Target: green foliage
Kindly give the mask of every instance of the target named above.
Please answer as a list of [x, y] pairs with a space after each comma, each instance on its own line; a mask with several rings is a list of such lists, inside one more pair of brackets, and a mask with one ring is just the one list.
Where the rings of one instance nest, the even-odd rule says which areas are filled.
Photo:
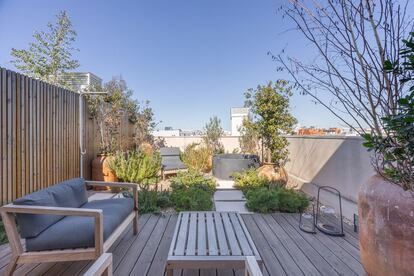
[[106, 82], [103, 87], [90, 87], [89, 90], [96, 91], [102, 91], [106, 94], [86, 95], [85, 97], [88, 103], [89, 112], [96, 122], [98, 127], [100, 138], [100, 153], [111, 154], [118, 150], [125, 150], [131, 147], [130, 143], [123, 141], [119, 134], [120, 126], [126, 114], [130, 122], [134, 124], [135, 136], [139, 135], [145, 138], [153, 125], [153, 113], [146, 103], [142, 108], [136, 100], [132, 99], [133, 91], [128, 88], [125, 80], [120, 77], [113, 77], [111, 81]]
[[396, 62], [392, 63], [388, 61], [384, 63], [384, 69], [388, 71], [397, 71], [400, 78], [400, 82], [410, 86], [408, 95], [399, 99], [394, 113], [386, 116], [382, 118], [383, 125], [383, 134], [374, 133], [362, 135], [365, 140], [364, 144], [369, 150], [374, 152], [374, 165], [379, 173], [394, 183], [401, 186], [405, 190], [414, 190], [414, 87], [413, 83], [414, 55], [414, 33], [410, 33], [410, 39], [402, 41], [407, 45], [400, 53], [400, 57], [403, 61], [400, 65]]
[[266, 149], [270, 151], [269, 161], [274, 162], [281, 167], [288, 160], [288, 152], [287, 148], [288, 140], [281, 135], [291, 133], [294, 125], [298, 121], [290, 114], [289, 105], [289, 99], [292, 95], [291, 88], [286, 80], [277, 80], [276, 83], [269, 82], [267, 85], [260, 85], [255, 89], [249, 89], [245, 94], [245, 106], [250, 108], [253, 115], [253, 119], [251, 123], [244, 125], [245, 129], [256, 134], [261, 138]]
[[258, 171], [255, 169], [250, 169], [243, 172], [237, 173], [233, 173], [232, 176], [235, 182], [234, 186], [242, 191], [246, 194], [249, 190], [254, 189], [256, 189], [266, 187], [270, 187], [272, 183], [266, 178], [261, 176], [259, 176]]
[[224, 153], [224, 147], [220, 141], [220, 139], [224, 134], [224, 132], [221, 126], [221, 122], [219, 118], [215, 116], [211, 118], [210, 118], [209, 122], [204, 126], [205, 135], [203, 138], [204, 143], [205, 143], [210, 150], [215, 154]]
[[141, 151], [134, 150], [127, 152], [117, 152], [113, 157], [108, 164], [110, 168], [116, 175], [120, 181], [133, 183], [137, 183], [141, 189], [148, 190], [150, 185], [156, 184], [158, 175], [161, 165], [161, 158], [158, 152], [154, 152], [153, 154], [147, 154]]
[[158, 199], [158, 191], [157, 186], [158, 174], [161, 164], [161, 158], [158, 152], [151, 154], [147, 154], [141, 151], [131, 151], [129, 152], [117, 152], [113, 157], [108, 164], [111, 170], [115, 173], [119, 180], [125, 182], [136, 183], [140, 188], [140, 192], [138, 193], [139, 199], [139, 209], [141, 213], [154, 212], [158, 212], [159, 210], [157, 203]]
[[295, 191], [291, 189], [281, 188], [272, 188], [270, 189], [263, 187], [264, 188], [254, 189], [247, 192], [246, 197], [247, 200], [246, 205], [249, 210], [262, 213], [276, 212], [276, 211], [293, 213], [300, 212], [304, 210], [308, 207], [309, 201], [306, 196]]
[[65, 10], [61, 11], [57, 16], [57, 22], [53, 23], [48, 23], [48, 32], [40, 31], [33, 34], [35, 41], [30, 43], [28, 50], [23, 50], [12, 49], [11, 54], [15, 59], [11, 61], [16, 67], [24, 73], [32, 77], [57, 85], [65, 86], [66, 85], [62, 77], [67, 71], [76, 69], [80, 66], [77, 60], [72, 59], [72, 52], [76, 49], [71, 46], [76, 37], [76, 32], [73, 30], [71, 21]]
[[243, 153], [254, 154], [258, 154], [259, 147], [258, 142], [259, 144], [259, 136], [256, 130], [252, 125], [252, 121], [249, 119], [244, 119], [241, 127], [239, 130], [240, 133], [239, 142], [242, 154]]
[[211, 158], [212, 154], [210, 149], [208, 147], [201, 145], [197, 143], [193, 143], [187, 146], [182, 154], [182, 158], [183, 162], [187, 165], [189, 169], [201, 172], [205, 172], [206, 173], [210, 171], [211, 171]]
[[214, 193], [216, 185], [216, 182], [212, 179], [204, 176], [200, 173], [196, 171], [190, 171], [186, 172], [180, 173], [175, 177], [171, 179], [171, 199], [177, 211], [207, 211], [212, 209], [213, 205], [212, 197]]

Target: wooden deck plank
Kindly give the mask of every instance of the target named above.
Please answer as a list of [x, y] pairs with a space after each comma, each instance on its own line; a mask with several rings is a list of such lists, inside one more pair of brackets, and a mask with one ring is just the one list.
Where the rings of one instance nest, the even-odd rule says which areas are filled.
[[[155, 215], [151, 215], [142, 232], [138, 236], [127, 250], [125, 257], [122, 258], [120, 262], [116, 268], [114, 266], [114, 275], [128, 275], [132, 269], [137, 259], [141, 253], [152, 233], [157, 223], [161, 216]], [[134, 257], [131, 258], [129, 254], [133, 254]]]
[[262, 233], [251, 215], [244, 215], [243, 219], [250, 233], [264, 263], [267, 270], [273, 275], [287, 275], [283, 269], [283, 268], [279, 261], [274, 254], [273, 250], [270, 247], [267, 242], [267, 237], [264, 237]]
[[296, 263], [302, 272], [306, 275], [320, 275], [320, 273], [317, 269], [304, 253], [301, 250], [290, 238], [283, 228], [274, 220], [272, 216], [268, 214], [269, 215], [262, 215], [264, 222], [262, 223], [267, 223], [270, 229], [279, 240], [289, 253], [292, 258]]
[[[359, 251], [354, 247], [345, 241], [343, 237], [335, 237], [321, 234], [315, 236], [320, 242], [326, 245], [326, 247], [330, 249], [332, 253], [333, 253], [339, 258], [345, 262], [345, 264], [349, 266], [353, 271], [359, 275], [365, 273], [359, 260]], [[291, 221], [299, 218], [297, 214], [294, 214], [288, 217]]]
[[256, 224], [260, 226], [260, 230], [265, 238], [266, 236], [266, 241], [281, 265], [286, 273], [289, 272], [288, 275], [304, 275], [304, 274], [296, 263], [292, 257], [289, 252], [283, 245], [279, 239], [277, 235], [274, 234], [270, 228], [262, 218], [261, 214], [253, 214], [252, 217]]
[[[345, 252], [341, 249], [325, 235], [320, 233], [309, 237], [308, 233], [303, 233], [303, 238], [308, 238], [314, 247], [318, 248], [317, 251], [323, 253], [325, 258], [331, 259], [330, 263], [334, 264], [335, 268], [340, 274], [347, 275], [363, 275], [363, 269], [356, 268], [360, 273], [354, 271], [351, 266], [355, 268], [357, 266], [356, 261]], [[290, 215], [282, 214], [285, 219], [293, 226], [298, 226], [298, 220], [294, 216]], [[351, 261], [351, 263], [348, 262]], [[357, 265], [360, 266], [360, 264]]]
[[153, 232], [147, 242], [142, 252], [134, 266], [132, 270], [129, 274], [132, 275], [146, 275], [150, 267], [152, 261], [156, 253], [158, 247], [168, 225], [171, 215], [164, 215], [166, 216], [161, 216]]
[[132, 226], [130, 226], [127, 232], [123, 236], [121, 239], [120, 243], [118, 245], [114, 250], [112, 247], [110, 251], [113, 253], [113, 265], [114, 271], [121, 261], [125, 256], [128, 252], [128, 250], [131, 246], [135, 240], [139, 238], [147, 228], [147, 224], [151, 216], [152, 215], [146, 214], [143, 215], [139, 216], [139, 225], [140, 225], [138, 234], [137, 235], [133, 235], [133, 233]]
[[[315, 275], [315, 271], [312, 266], [318, 270], [319, 275], [363, 275], [360, 270], [356, 273], [338, 255], [338, 250], [342, 250], [348, 257], [359, 258], [350, 252], [346, 252], [343, 247], [352, 245], [343, 237], [328, 237], [322, 234], [313, 235], [302, 232], [298, 228], [297, 215], [291, 214], [254, 215], [247, 214], [241, 216], [264, 262], [264, 275], [292, 275], [297, 274], [282, 265], [279, 256], [275, 255], [274, 246], [277, 244], [285, 249], [286, 255], [292, 259], [288, 262], [295, 262], [305, 275]], [[118, 263], [115, 275], [145, 275], [152, 276], [163, 275], [168, 252], [178, 215], [174, 214], [161, 217], [154, 215], [141, 215], [139, 221], [141, 230], [137, 236], [132, 235], [132, 227], [129, 228], [110, 250], [114, 255], [114, 262]], [[92, 262], [86, 261], [81, 262], [20, 265], [15, 275], [79, 275], [88, 269]], [[180, 276], [186, 275], [215, 276], [242, 276], [244, 272], [242, 269], [234, 270], [230, 269], [224, 270], [209, 269], [211, 270], [175, 270], [173, 275]], [[208, 213], [205, 213], [205, 228], [208, 236]], [[6, 263], [10, 256], [6, 253], [0, 261]], [[233, 223], [236, 236], [239, 234], [238, 227]], [[197, 231], [199, 231], [200, 221], [200, 216], [197, 221]], [[329, 246], [337, 248], [333, 252]], [[2, 247], [0, 253], [7, 249]], [[197, 239], [197, 249], [200, 247]], [[204, 244], [210, 244], [207, 239]], [[229, 221], [232, 222], [232, 214]], [[128, 266], [123, 269], [124, 265]]]
[[[298, 231], [288, 223], [285, 220], [280, 214], [273, 214], [272, 217], [285, 231], [289, 237], [302, 251], [309, 259], [322, 275], [339, 275], [330, 264], [320, 255], [319, 255], [318, 251], [313, 248], [310, 243], [304, 239]], [[310, 235], [312, 234], [307, 234]]]
[[148, 271], [147, 275], [163, 275], [165, 269], [165, 265], [167, 257], [167, 253], [171, 243], [173, 235], [173, 232], [179, 215], [173, 214], [170, 219], [167, 227], [164, 233], [155, 255], [153, 259], [150, 267]]

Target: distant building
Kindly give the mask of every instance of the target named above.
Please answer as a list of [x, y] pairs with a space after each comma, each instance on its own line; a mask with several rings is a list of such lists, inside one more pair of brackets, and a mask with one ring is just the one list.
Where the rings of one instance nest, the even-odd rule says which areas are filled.
[[342, 129], [338, 128], [327, 128], [329, 129], [321, 128], [310, 127], [308, 128], [299, 128], [297, 132], [297, 134], [302, 136], [307, 135], [338, 135], [342, 134]]
[[234, 136], [240, 136], [240, 131], [239, 131], [242, 126], [243, 122], [243, 120], [249, 118], [250, 116], [250, 112], [249, 108], [237, 107], [233, 107], [235, 108], [231, 108], [231, 135]]
[[88, 87], [91, 86], [102, 86], [102, 79], [92, 73], [88, 72], [73, 72], [69, 73], [65, 73], [62, 77], [63, 81], [74, 91], [78, 91]]
[[181, 130], [179, 129], [165, 129], [161, 130], [156, 130], [152, 131], [152, 135], [155, 137], [168, 137], [177, 136], [181, 136]]

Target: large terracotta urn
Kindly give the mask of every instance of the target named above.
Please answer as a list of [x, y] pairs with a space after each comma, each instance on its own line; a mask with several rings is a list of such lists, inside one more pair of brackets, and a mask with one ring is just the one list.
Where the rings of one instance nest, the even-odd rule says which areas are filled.
[[414, 275], [414, 196], [413, 192], [405, 191], [397, 185], [391, 183], [379, 176], [374, 176], [360, 188], [358, 206], [359, 210], [360, 242], [360, 248], [361, 260], [368, 275], [376, 276], [389, 275], [395, 276], [410, 275]]
[[[118, 180], [116, 176], [110, 169], [108, 165], [108, 161], [109, 161], [111, 157], [106, 155], [101, 155], [100, 153], [92, 162], [92, 180], [97, 181], [113, 182], [117, 182]], [[106, 187], [102, 187], [96, 186], [96, 188], [106, 190], [107, 188]]]
[[277, 183], [278, 182], [286, 183], [287, 181], [287, 175], [284, 168], [282, 167], [277, 167], [275, 163], [265, 162], [258, 170], [258, 174], [259, 176], [267, 178], [269, 181]]

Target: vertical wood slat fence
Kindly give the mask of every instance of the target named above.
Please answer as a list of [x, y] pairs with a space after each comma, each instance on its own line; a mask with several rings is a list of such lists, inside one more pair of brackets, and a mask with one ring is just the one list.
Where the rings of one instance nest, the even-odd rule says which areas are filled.
[[[75, 177], [79, 177], [80, 173], [79, 136], [79, 94], [63, 88], [52, 85], [0, 67], [0, 136], [1, 140], [0, 151], [0, 205], [8, 203], [15, 199], [58, 182]], [[86, 179], [90, 177], [90, 162], [98, 153], [96, 124], [89, 116], [86, 108], [84, 109], [85, 143], [87, 154], [84, 160], [84, 174]], [[130, 135], [131, 128], [127, 125], [120, 135]]]

